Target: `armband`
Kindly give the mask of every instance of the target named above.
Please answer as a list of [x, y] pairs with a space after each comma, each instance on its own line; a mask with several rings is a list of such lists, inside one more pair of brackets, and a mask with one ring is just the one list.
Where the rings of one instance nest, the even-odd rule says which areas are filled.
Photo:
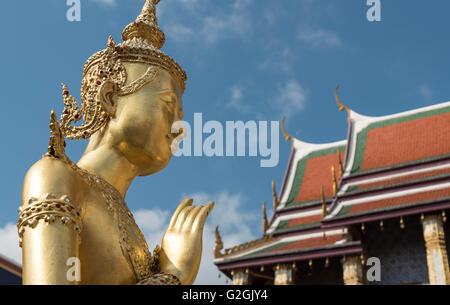
[[137, 283], [137, 285], [181, 285], [181, 284], [180, 280], [176, 276], [169, 273], [161, 272], [160, 272], [149, 276], [151, 277], [142, 280]]
[[17, 224], [19, 239], [19, 246], [22, 246], [22, 240], [26, 227], [34, 228], [42, 218], [48, 225], [56, 221], [60, 221], [65, 225], [73, 225], [74, 230], [79, 233], [82, 229], [81, 216], [81, 210], [72, 204], [68, 196], [64, 195], [60, 197], [51, 194], [47, 194], [44, 199], [40, 200], [33, 197], [29, 201], [27, 207], [19, 207], [19, 216]]

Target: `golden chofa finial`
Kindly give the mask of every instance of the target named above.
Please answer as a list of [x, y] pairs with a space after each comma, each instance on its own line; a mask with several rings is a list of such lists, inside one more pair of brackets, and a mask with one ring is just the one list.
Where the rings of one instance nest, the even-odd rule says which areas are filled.
[[340, 87], [339, 83], [336, 87], [335, 92], [334, 91], [335, 98], [339, 108], [339, 111], [345, 110], [347, 112], [348, 116], [347, 120], [350, 124], [351, 116], [351, 111], [347, 106], [343, 105], [343, 104], [340, 99], [338, 95], [338, 91]]
[[275, 212], [276, 210], [277, 209], [280, 202], [280, 200], [278, 198], [275, 185], [275, 180], [272, 180], [272, 186], [273, 202], [273, 208]]
[[161, 49], [165, 42], [165, 36], [161, 29], [159, 28], [156, 13], [156, 6], [159, 2], [159, 0], [146, 0], [143, 8], [140, 14], [135, 21], [128, 25], [124, 30], [122, 34], [123, 41], [128, 41], [134, 39], [140, 39], [145, 40], [154, 47], [158, 49]]
[[291, 140], [293, 144], [293, 140], [294, 138], [286, 132], [285, 126], [284, 124], [286, 117], [283, 117], [283, 118], [281, 122], [281, 128], [286, 141], [287, 141]]
[[331, 168], [332, 175], [333, 189], [333, 195], [336, 196], [337, 192], [337, 188], [338, 188], [336, 176], [335, 169], [334, 165], [332, 165]]
[[220, 252], [223, 248], [223, 244], [222, 239], [219, 232], [219, 226], [216, 226], [215, 231], [216, 245], [213, 250], [214, 250], [214, 256], [215, 258], [219, 258], [220, 257], [224, 255]]
[[340, 148], [337, 149], [337, 153], [339, 168], [339, 177], [341, 178], [343, 174], [344, 170], [343, 162], [342, 161]]
[[327, 215], [327, 211], [326, 200], [325, 198], [323, 184], [321, 187], [320, 193], [321, 192], [322, 209], [322, 218], [325, 218]]
[[266, 211], [266, 202], [264, 202], [262, 207], [263, 213], [263, 232], [264, 234], [267, 230], [269, 225]]

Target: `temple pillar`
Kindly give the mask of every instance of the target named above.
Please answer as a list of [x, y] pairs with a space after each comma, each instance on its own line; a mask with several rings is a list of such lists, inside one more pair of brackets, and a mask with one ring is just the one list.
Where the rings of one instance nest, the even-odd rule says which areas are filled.
[[275, 272], [274, 281], [274, 285], [294, 285], [295, 283], [294, 278], [295, 274], [295, 270], [293, 266], [288, 264], [279, 264], [274, 267], [274, 274]]
[[446, 248], [444, 228], [442, 219], [439, 214], [426, 215], [422, 220], [423, 231], [426, 248], [428, 272], [429, 276], [429, 283], [432, 285], [445, 285], [450, 284], [450, 276], [447, 252]]
[[248, 269], [235, 269], [237, 270], [232, 270], [231, 274], [232, 276], [232, 284], [235, 285], [248, 285], [250, 284], [249, 281]]
[[363, 285], [364, 281], [363, 266], [361, 261], [361, 257], [357, 255], [352, 256], [344, 257], [341, 262], [342, 262], [343, 270], [343, 276], [344, 284], [347, 285]]

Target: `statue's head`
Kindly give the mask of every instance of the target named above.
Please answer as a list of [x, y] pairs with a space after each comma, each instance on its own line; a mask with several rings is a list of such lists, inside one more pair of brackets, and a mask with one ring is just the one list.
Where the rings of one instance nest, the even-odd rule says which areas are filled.
[[[110, 36], [106, 49], [96, 53], [88, 59], [84, 67], [81, 91], [82, 106], [78, 109], [78, 104], [63, 84], [63, 93], [65, 108], [61, 118], [61, 132], [67, 139], [90, 139], [87, 152], [94, 150], [101, 144], [107, 144], [118, 150], [137, 168], [139, 175], [147, 175], [163, 169], [168, 163], [172, 155], [171, 144], [178, 133], [173, 134], [171, 128], [174, 121], [182, 120], [182, 95], [185, 89], [186, 74], [174, 60], [160, 50], [165, 41], [165, 36], [158, 26], [155, 9], [159, 0], [146, 0], [143, 10], [136, 20], [125, 28], [122, 34], [123, 43], [116, 44]], [[82, 124], [74, 124], [82, 120]]]

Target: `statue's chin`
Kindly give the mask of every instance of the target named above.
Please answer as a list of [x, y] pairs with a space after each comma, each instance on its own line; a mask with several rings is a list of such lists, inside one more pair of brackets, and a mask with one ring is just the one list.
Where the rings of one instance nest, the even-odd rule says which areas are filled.
[[139, 168], [138, 172], [138, 176], [146, 176], [154, 174], [164, 169], [168, 164], [170, 162], [171, 156], [167, 158], [161, 158], [149, 160], [147, 164], [139, 164], [138, 167]]

